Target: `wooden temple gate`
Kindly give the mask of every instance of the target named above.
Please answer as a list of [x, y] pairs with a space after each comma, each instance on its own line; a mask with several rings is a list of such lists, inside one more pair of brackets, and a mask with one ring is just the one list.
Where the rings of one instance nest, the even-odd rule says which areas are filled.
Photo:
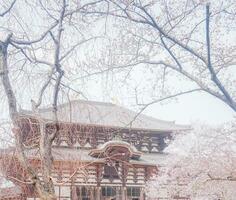
[[[52, 109], [48, 108], [40, 110], [36, 113], [22, 110], [22, 116], [19, 120], [19, 127], [24, 137], [24, 146], [35, 147], [39, 144], [41, 120], [45, 123], [46, 132], [49, 134], [57, 130], [57, 134], [52, 146], [53, 168], [52, 178], [55, 188], [55, 193], [59, 200], [146, 200], [144, 189], [145, 183], [158, 171], [157, 166], [164, 164], [165, 156], [162, 152], [172, 138], [173, 133], [184, 130], [188, 130], [190, 127], [178, 125], [173, 122], [169, 122], [152, 118], [141, 114], [137, 115], [137, 119], [133, 121], [136, 114], [132, 111], [113, 104], [87, 101], [75, 101], [68, 104], [63, 104], [58, 107], [58, 112], [59, 122], [56, 123], [51, 119]], [[16, 155], [10, 148], [5, 155], [5, 161], [9, 161], [9, 167], [2, 170], [7, 176], [14, 177], [25, 182], [29, 181], [27, 176], [16, 163], [10, 160]], [[38, 148], [26, 148], [25, 152], [28, 157], [29, 161], [40, 177], [42, 176], [41, 162]], [[32, 188], [26, 188], [16, 181], [14, 183], [21, 188], [24, 200], [38, 200], [38, 196]], [[128, 122], [132, 122], [132, 127], [123, 126]]]

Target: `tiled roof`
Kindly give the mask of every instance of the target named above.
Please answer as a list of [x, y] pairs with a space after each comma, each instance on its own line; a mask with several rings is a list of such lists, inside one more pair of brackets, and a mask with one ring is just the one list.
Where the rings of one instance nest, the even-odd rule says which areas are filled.
[[[138, 114], [133, 111], [117, 105], [109, 103], [90, 101], [76, 100], [69, 103], [58, 105], [58, 113], [59, 121], [64, 122], [69, 122], [74, 123], [96, 125], [100, 126], [115, 127], [125, 128], [140, 129], [152, 130], [161, 131], [168, 131], [185, 130], [191, 128], [188, 126], [180, 125], [176, 124], [172, 121], [167, 121], [161, 120], [142, 114]], [[53, 118], [52, 112], [52, 108], [48, 107], [48, 108], [39, 109], [37, 112], [38, 115], [45, 119], [52, 120]], [[33, 115], [37, 114], [31, 111], [22, 110], [22, 115]]]
[[[96, 162], [105, 162], [104, 158], [96, 158], [89, 155], [89, 152], [92, 150], [86, 149], [82, 149], [63, 147], [54, 147], [52, 148], [53, 160], [56, 161], [71, 161]], [[151, 165], [165, 165], [167, 161], [173, 155], [171, 155], [164, 153], [142, 153], [141, 157], [138, 159], [132, 159], [131, 158], [130, 163], [136, 164]], [[40, 154], [38, 149], [34, 148], [33, 149], [29, 149], [25, 152], [28, 158], [31, 159], [39, 159]], [[9, 149], [2, 149], [0, 152], [0, 157], [12, 155], [15, 156], [15, 153], [13, 148]]]
[[[90, 150], [86, 149], [81, 149], [62, 147], [53, 147], [52, 152], [54, 161], [65, 161], [63, 162], [69, 161], [74, 162], [78, 161], [87, 162], [103, 162], [106, 160], [103, 158], [96, 158], [89, 155]], [[130, 159], [130, 163], [132, 164], [147, 165], [153, 165], [151, 166], [160, 165], [165, 165], [166, 162], [170, 155], [163, 153], [143, 153], [139, 159]], [[29, 159], [39, 159], [39, 153], [38, 149], [31, 149], [26, 151], [26, 154]]]

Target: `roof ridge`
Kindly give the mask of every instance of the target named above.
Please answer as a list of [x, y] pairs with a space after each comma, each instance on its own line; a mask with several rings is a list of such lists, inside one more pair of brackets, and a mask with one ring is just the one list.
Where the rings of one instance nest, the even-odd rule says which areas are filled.
[[[94, 105], [105, 105], [114, 106], [116, 105], [110, 102], [94, 101], [90, 100], [74, 99], [76, 100], [71, 100], [67, 102], [59, 104], [58, 107], [58, 108], [62, 108], [66, 106], [71, 104], [80, 103]], [[44, 111], [52, 110], [52, 106], [51, 105], [47, 105], [44, 107], [39, 109], [39, 111], [43, 112]]]

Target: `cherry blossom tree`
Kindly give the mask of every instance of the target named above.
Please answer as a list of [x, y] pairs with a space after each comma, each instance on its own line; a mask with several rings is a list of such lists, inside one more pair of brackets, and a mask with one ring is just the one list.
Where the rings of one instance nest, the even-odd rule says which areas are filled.
[[184, 197], [194, 199], [204, 199], [215, 200], [213, 199], [232, 200], [235, 198], [236, 176], [236, 139], [235, 132], [236, 128], [235, 123], [229, 123], [217, 128], [214, 128], [204, 125], [197, 124], [190, 133], [183, 136], [178, 135], [171, 145], [166, 150], [169, 154], [169, 158], [165, 167], [160, 167], [160, 170], [157, 176], [147, 184], [148, 195], [151, 198], [155, 199], [155, 195], [164, 189], [169, 199], [173, 199], [179, 197]]
[[205, 92], [211, 95], [227, 105], [236, 112], [235, 88], [234, 90], [235, 80], [235, 56], [236, 46], [234, 37], [235, 33], [235, 22], [236, 18], [235, 9], [236, 5], [235, 1], [226, 1], [216, 0], [209, 2], [202, 0], [193, 0], [195, 1], [183, 0], [179, 1], [173, 0], [168, 1], [164, 0], [122, 1], [105, 0], [100, 2], [97, 6], [87, 10], [87, 15], [94, 14], [112, 18], [111, 23], [118, 29], [119, 34], [115, 34], [114, 39], [109, 52], [109, 62], [104, 62], [103, 66], [95, 73], [91, 73], [91, 75], [111, 71], [122, 72], [124, 80], [133, 79], [138, 73], [145, 74], [145, 78], [141, 75], [143, 85], [139, 82], [133, 87], [137, 99], [137, 103], [145, 107], [158, 102], [181, 95], [194, 92]]

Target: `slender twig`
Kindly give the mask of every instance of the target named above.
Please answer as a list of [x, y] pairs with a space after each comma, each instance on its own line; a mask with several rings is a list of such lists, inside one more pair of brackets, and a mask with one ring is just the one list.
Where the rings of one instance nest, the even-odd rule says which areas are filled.
[[[132, 123], [136, 120], [138, 116], [144, 112], [144, 110], [145, 110], [150, 106], [154, 104], [159, 103], [168, 99], [173, 99], [173, 98], [187, 94], [191, 94], [190, 93], [202, 91], [202, 89], [201, 88], [197, 88], [195, 89], [190, 90], [182, 92], [181, 92], [171, 95], [166, 96], [162, 98], [157, 99], [151, 102], [145, 104], [141, 104], [137, 102], [137, 105], [141, 105], [143, 106], [137, 113], [133, 118], [132, 121], [129, 122], [130, 126], [132, 126]], [[138, 99], [136, 96], [136, 100]]]

